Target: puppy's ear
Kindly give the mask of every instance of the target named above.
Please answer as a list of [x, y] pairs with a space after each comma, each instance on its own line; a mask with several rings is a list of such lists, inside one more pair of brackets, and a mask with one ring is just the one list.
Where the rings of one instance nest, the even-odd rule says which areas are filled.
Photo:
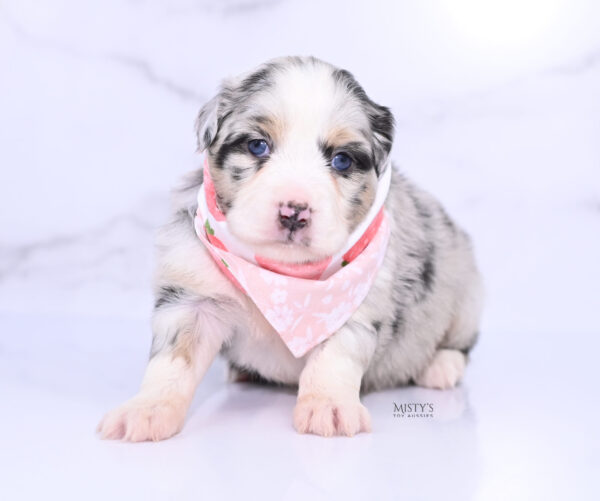
[[220, 102], [220, 93], [219, 93], [204, 105], [201, 109], [197, 118], [196, 123], [197, 143], [198, 151], [202, 152], [211, 145], [216, 136], [218, 128], [218, 113]]
[[370, 99], [364, 90], [356, 80], [352, 74], [346, 70], [340, 69], [334, 69], [333, 74], [334, 80], [361, 103], [362, 107], [368, 118], [372, 134], [371, 138], [373, 153], [373, 160], [378, 177], [385, 168], [387, 159], [391, 150], [394, 134], [394, 118], [389, 108], [379, 105]]
[[374, 158], [377, 174], [380, 175], [385, 168], [388, 157], [392, 147], [394, 135], [395, 123], [394, 117], [389, 108], [377, 104], [369, 100], [367, 110], [369, 121], [371, 126]]

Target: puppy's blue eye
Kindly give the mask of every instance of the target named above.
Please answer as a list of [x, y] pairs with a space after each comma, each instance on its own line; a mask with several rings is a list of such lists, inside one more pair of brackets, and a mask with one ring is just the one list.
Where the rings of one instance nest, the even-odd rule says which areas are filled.
[[270, 153], [269, 147], [266, 141], [261, 139], [251, 140], [248, 144], [248, 149], [254, 156], [259, 157], [264, 157]]
[[337, 153], [333, 158], [331, 164], [333, 168], [339, 171], [347, 170], [352, 164], [352, 160], [347, 154], [343, 153]]

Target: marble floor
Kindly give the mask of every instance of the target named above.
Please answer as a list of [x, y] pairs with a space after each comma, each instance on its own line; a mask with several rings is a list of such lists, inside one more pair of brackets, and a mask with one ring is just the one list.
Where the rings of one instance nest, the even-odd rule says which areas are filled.
[[[0, 499], [285, 499], [400, 499], [505, 500], [598, 499], [600, 471], [600, 406], [597, 364], [600, 343], [600, 5], [590, 0], [434, 1], [425, 3], [377, 0], [357, 7], [341, 1], [260, 0], [32, 1], [0, 1], [0, 449]], [[393, 156], [398, 168], [442, 200], [451, 214], [472, 234], [486, 283], [487, 303], [481, 337], [462, 385], [450, 392], [401, 387], [363, 397], [373, 419], [373, 434], [331, 439], [296, 435], [291, 426], [294, 393], [286, 389], [225, 382], [223, 362], [216, 362], [199, 388], [182, 433], [162, 443], [125, 444], [98, 440], [93, 431], [104, 412], [136, 392], [148, 354], [154, 231], [168, 215], [168, 191], [184, 173], [198, 166], [193, 128], [196, 111], [214, 92], [221, 78], [281, 54], [312, 54], [351, 70], [375, 100], [391, 107], [398, 121]], [[432, 416], [399, 415], [394, 406], [417, 402], [433, 406]]]

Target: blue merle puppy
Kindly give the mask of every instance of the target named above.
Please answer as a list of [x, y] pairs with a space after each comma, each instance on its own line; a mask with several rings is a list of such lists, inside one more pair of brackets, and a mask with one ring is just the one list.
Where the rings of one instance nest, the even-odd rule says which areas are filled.
[[[394, 170], [386, 204], [392, 233], [384, 262], [366, 299], [341, 329], [300, 358], [295, 358], [253, 303], [224, 276], [194, 232], [193, 220], [202, 171], [191, 173], [185, 187], [177, 192], [175, 215], [159, 234], [151, 357], [138, 394], [106, 415], [98, 427], [103, 438], [137, 441], [167, 439], [182, 428], [194, 391], [219, 352], [229, 361], [232, 379], [251, 377], [298, 387], [297, 403], [293, 413], [293, 425], [299, 433], [348, 436], [371, 430], [370, 415], [360, 400], [360, 392], [413, 383], [427, 388], [452, 389], [462, 378], [470, 349], [476, 341], [482, 303], [482, 287], [469, 238], [450, 218], [438, 202]], [[337, 253], [372, 205], [382, 170], [387, 167], [394, 133], [394, 119], [389, 109], [373, 102], [350, 73], [312, 57], [288, 57], [269, 61], [249, 73], [224, 81], [219, 93], [201, 109], [197, 124], [199, 148], [208, 154], [219, 207], [226, 214], [229, 231], [263, 256], [289, 263], [308, 263]], [[284, 228], [273, 214], [277, 207], [299, 199], [310, 209], [311, 224], [300, 228]], [[353, 163], [343, 176], [332, 167], [332, 152], [343, 152]], [[270, 154], [255, 156], [258, 145], [270, 148]]]

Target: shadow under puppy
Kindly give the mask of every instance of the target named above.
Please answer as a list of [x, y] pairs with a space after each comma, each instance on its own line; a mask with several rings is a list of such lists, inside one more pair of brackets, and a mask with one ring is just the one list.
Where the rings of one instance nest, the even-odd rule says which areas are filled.
[[[351, 74], [312, 57], [289, 57], [269, 61], [251, 72], [224, 82], [219, 92], [200, 112], [197, 125], [199, 148], [206, 153], [206, 168], [190, 174], [186, 187], [178, 191], [174, 217], [159, 233], [151, 357], [138, 395], [106, 415], [98, 427], [101, 437], [137, 441], [166, 439], [181, 430], [195, 389], [218, 353], [228, 358], [234, 378], [250, 374], [270, 381], [298, 386], [298, 397], [292, 420], [297, 431], [322, 435], [351, 435], [371, 429], [370, 415], [359, 399], [360, 391], [413, 383], [430, 388], [451, 388], [461, 380], [469, 351], [476, 341], [481, 307], [481, 284], [468, 236], [453, 223], [439, 203], [393, 169], [389, 160], [395, 125], [390, 110], [373, 102]], [[286, 295], [296, 293], [295, 285], [312, 288], [321, 300], [295, 304]], [[360, 268], [345, 260], [350, 253], [370, 269], [370, 280], [357, 283], [350, 278]], [[346, 302], [322, 289], [342, 292], [352, 286], [358, 300]], [[296, 338], [291, 329], [310, 317], [312, 323]], [[369, 253], [379, 237], [380, 259], [365, 261]], [[266, 283], [257, 291], [256, 280], [243, 280], [263, 272]], [[212, 226], [217, 226], [229, 245], [223, 244]], [[311, 310], [313, 304], [329, 313], [319, 315]], [[270, 301], [279, 306], [268, 309], [263, 306]], [[278, 280], [290, 287], [280, 289]]]

